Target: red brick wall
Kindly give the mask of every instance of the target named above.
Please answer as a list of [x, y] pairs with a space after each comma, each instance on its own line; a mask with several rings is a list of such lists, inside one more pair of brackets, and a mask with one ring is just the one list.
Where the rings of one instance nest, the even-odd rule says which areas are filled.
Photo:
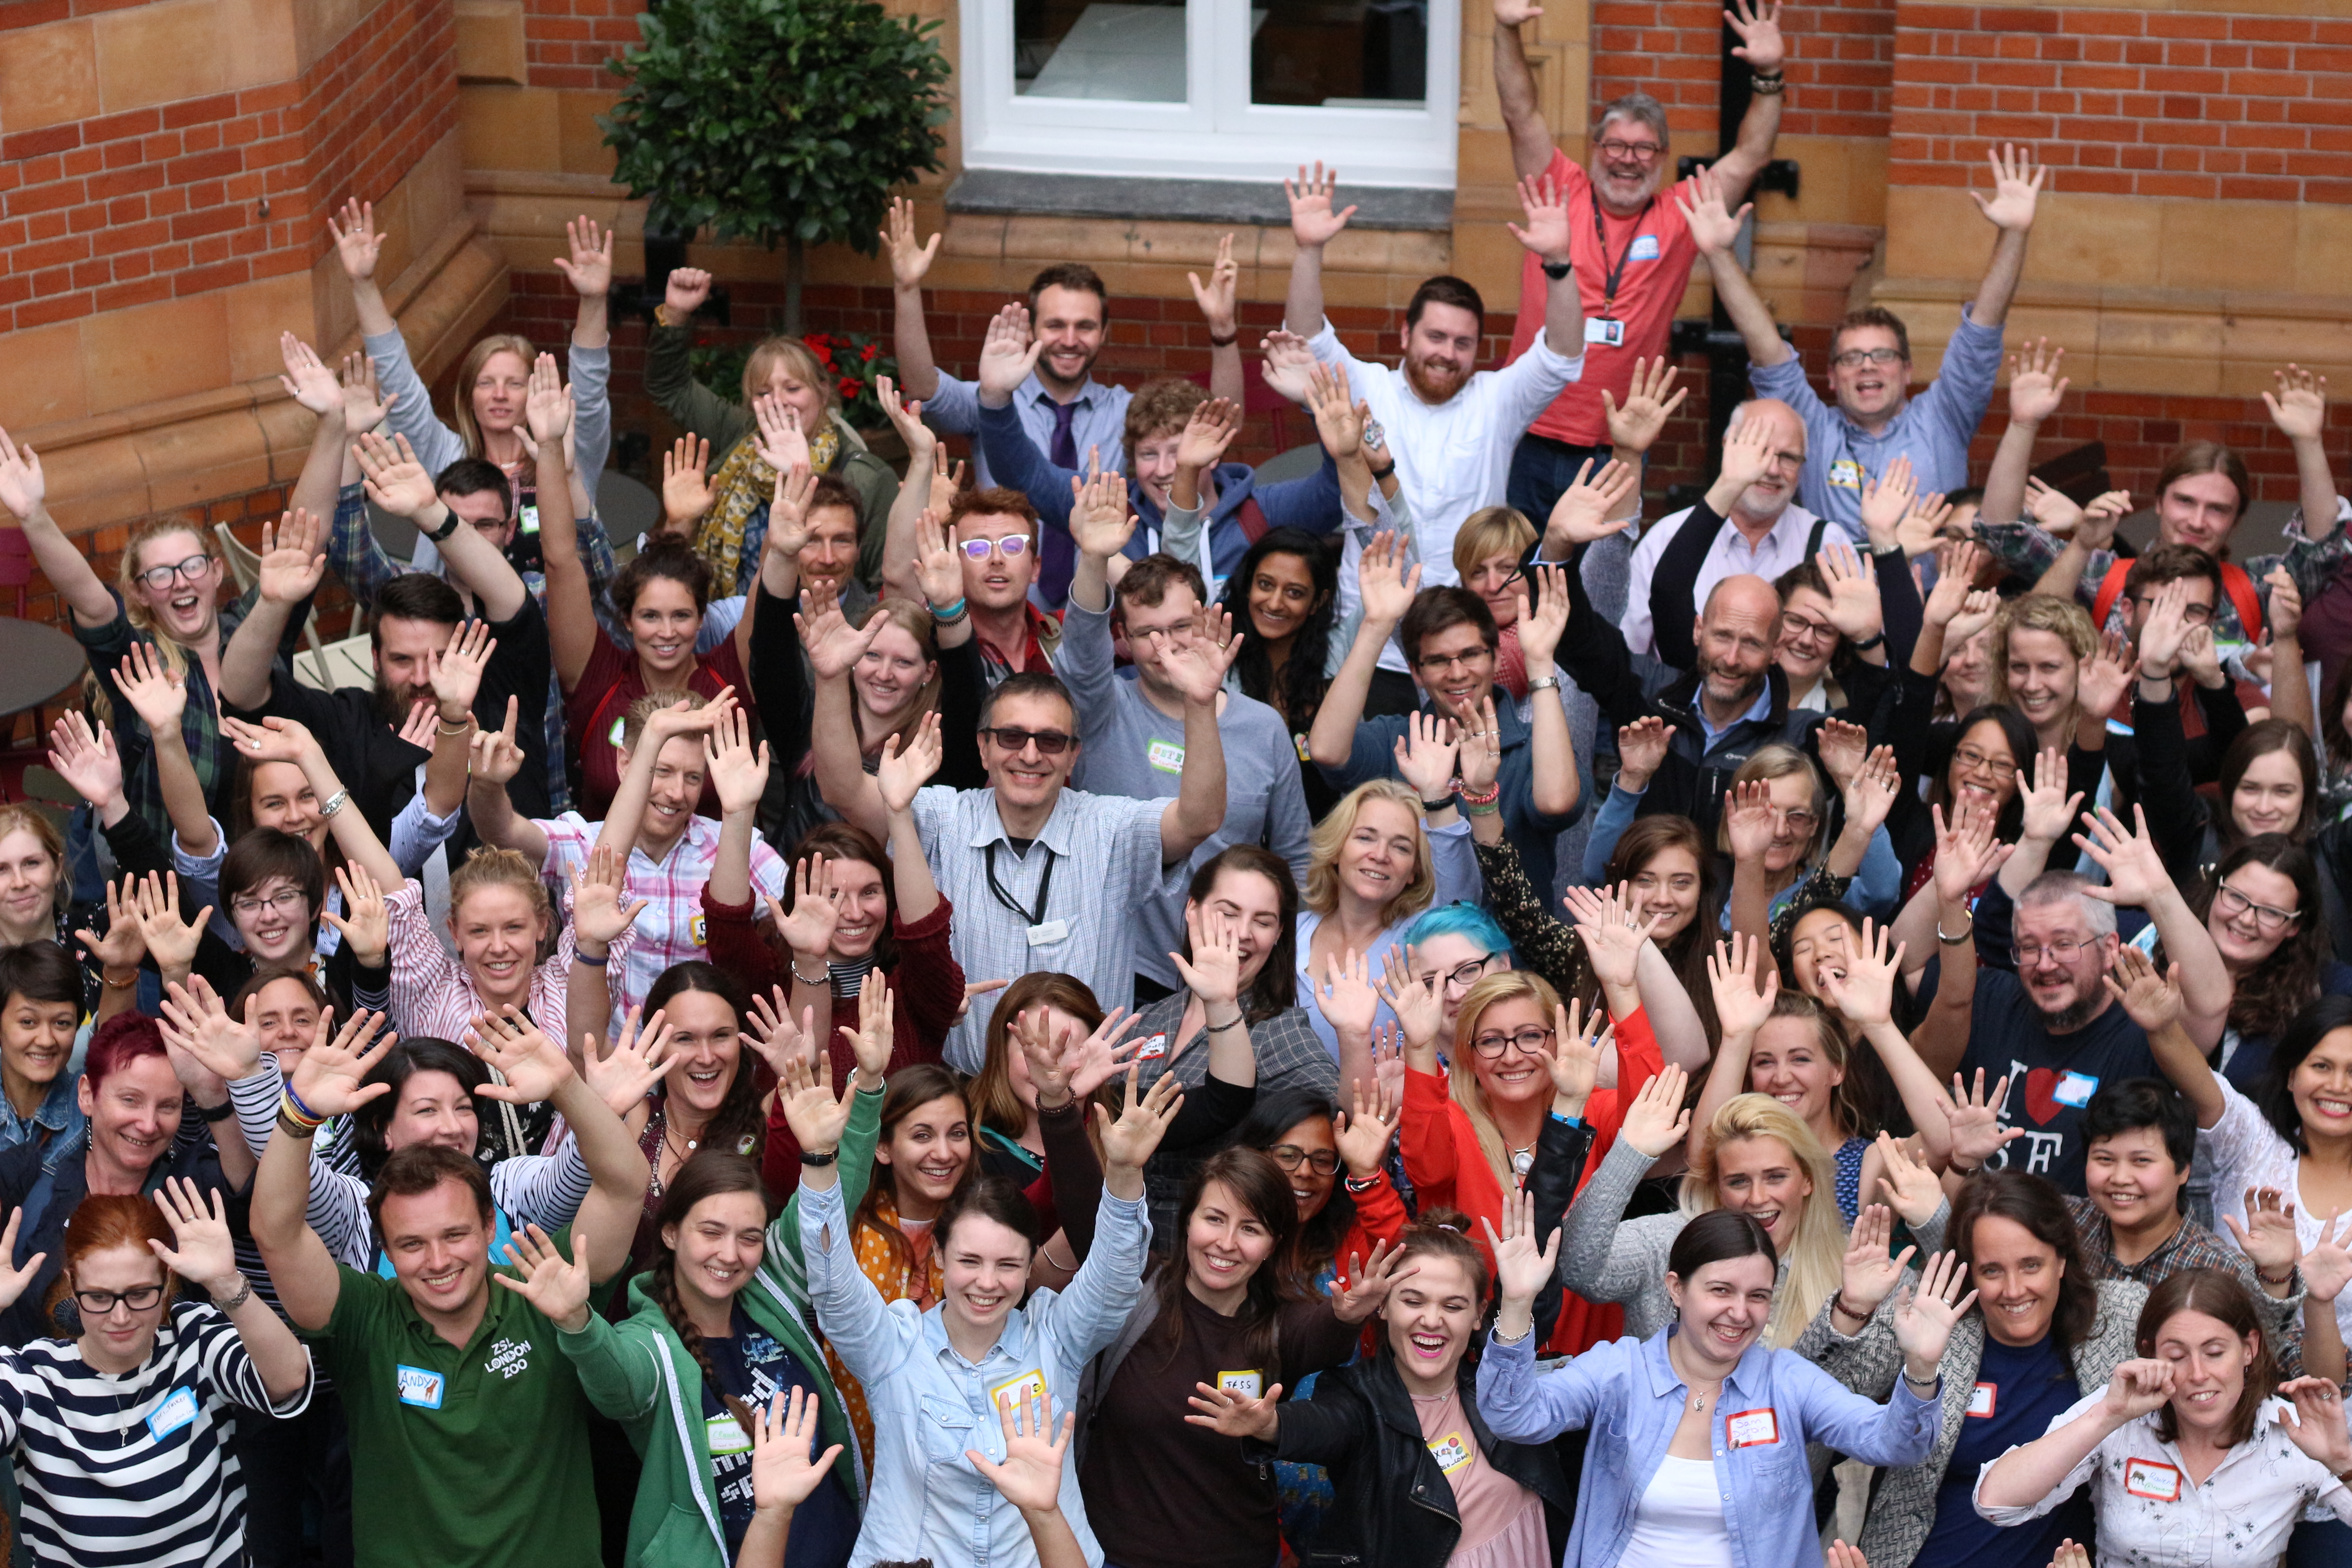
[[1896, 184], [1962, 184], [1981, 167], [1985, 143], [2007, 138], [2032, 141], [2043, 160], [2063, 168], [2066, 191], [2230, 199], [2352, 201], [2352, 19], [2188, 13], [1918, 5], [1905, 7], [1895, 38], [1897, 74], [1889, 179]]
[[525, 39], [530, 85], [539, 87], [615, 89], [619, 81], [604, 68], [604, 62], [641, 37], [635, 16], [646, 8], [641, 0], [525, 0]]
[[[0, 331], [202, 292], [306, 268], [330, 242], [318, 216], [349, 189], [385, 189], [456, 122], [452, 15], [432, 0], [393, 0], [299, 80], [0, 137]], [[0, 26], [41, 19], [22, 5], [0, 10]], [[403, 62], [398, 71], [381, 68], [385, 58]], [[82, 0], [75, 11], [106, 8]]]
[[[1789, 89], [1781, 130], [1786, 134], [1876, 137], [1887, 135], [1894, 77], [1895, 9], [1892, 0], [1834, 0], [1830, 4], [1791, 5], [1782, 10], [1782, 28], [1790, 42]], [[1699, 145], [1712, 148], [1717, 132], [1722, 6], [1683, 0], [1597, 0], [1592, 8], [1591, 100], [1596, 107], [1628, 91], [1647, 90], [1666, 103], [1674, 130], [1703, 138]]]

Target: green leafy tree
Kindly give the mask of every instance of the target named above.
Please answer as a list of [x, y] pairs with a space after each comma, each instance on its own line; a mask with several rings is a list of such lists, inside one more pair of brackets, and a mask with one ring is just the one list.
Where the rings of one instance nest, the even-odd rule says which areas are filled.
[[940, 24], [891, 16], [868, 0], [661, 0], [638, 18], [643, 42], [609, 64], [628, 84], [613, 113], [599, 118], [631, 195], [650, 198], [648, 226], [657, 232], [751, 238], [787, 249], [786, 332], [799, 334], [805, 247], [842, 242], [872, 255], [892, 188], [938, 168], [950, 68], [934, 39]]

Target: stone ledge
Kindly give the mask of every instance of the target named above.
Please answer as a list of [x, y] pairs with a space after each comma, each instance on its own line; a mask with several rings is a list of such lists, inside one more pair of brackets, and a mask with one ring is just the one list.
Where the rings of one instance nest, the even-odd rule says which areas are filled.
[[[1261, 182], [1109, 178], [968, 168], [945, 192], [948, 213], [1014, 216], [1126, 218], [1160, 221], [1287, 226], [1290, 214], [1280, 185]], [[1356, 228], [1449, 232], [1454, 224], [1453, 188], [1352, 186], [1343, 195], [1360, 209], [1350, 225]]]

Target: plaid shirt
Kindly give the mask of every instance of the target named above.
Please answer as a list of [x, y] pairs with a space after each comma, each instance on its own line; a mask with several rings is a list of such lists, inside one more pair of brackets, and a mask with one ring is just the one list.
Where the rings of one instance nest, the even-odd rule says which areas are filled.
[[[117, 686], [113, 674], [136, 642], [156, 647], [159, 639], [132, 626], [119, 593], [110, 587], [119, 613], [106, 627], [89, 628], [74, 621], [74, 633], [84, 647], [100, 690], [111, 709], [111, 725], [121, 763], [126, 799], [161, 840], [168, 840], [173, 828], [164, 805], [149, 731]], [[236, 773], [233, 752], [219, 729], [219, 700], [201, 663], [182, 651], [186, 699], [181, 723], [183, 740], [215, 818], [228, 819], [227, 799]], [[249, 590], [218, 612], [219, 637], [224, 649], [257, 601], [257, 591]], [[280, 642], [279, 660], [289, 659], [300, 634], [299, 624], [290, 619]]]
[[2305, 1295], [2298, 1274], [2291, 1296], [2283, 1299], [2267, 1296], [2250, 1257], [2212, 1231], [2184, 1215], [2174, 1234], [2137, 1264], [2125, 1264], [2114, 1255], [2112, 1225], [2089, 1197], [2076, 1195], [2066, 1199], [2082, 1247], [2083, 1259], [2095, 1282], [2121, 1279], [2137, 1282], [2151, 1293], [2172, 1275], [2193, 1269], [2211, 1269], [2240, 1278], [2255, 1304], [2270, 1321], [2275, 1347], [2287, 1375], [2301, 1375], [2301, 1309]]
[[[2264, 579], [2273, 569], [2284, 563], [2306, 605], [2312, 603], [2352, 552], [2352, 542], [2342, 523], [2352, 511], [2352, 502], [2339, 501], [2337, 525], [2317, 542], [2309, 538], [2299, 509], [2283, 531], [2293, 543], [2286, 552], [2258, 555], [2239, 563], [2251, 578], [2257, 599], [2266, 616], [2270, 590]], [[2055, 562], [2065, 543], [2035, 524], [2021, 521], [2001, 524], [1979, 522], [1976, 538], [2002, 563], [2029, 579], [2038, 580]], [[2260, 629], [2242, 627], [2233, 599], [2222, 593], [2215, 605], [2213, 624], [2217, 641], [2252, 644]], [[2103, 582], [2119, 557], [2111, 550], [2093, 550], [2077, 584], [2076, 597], [2087, 607], [2093, 605]], [[2126, 633], [2123, 601], [2119, 595], [2102, 630]]]
[[[488, 1011], [467, 971], [442, 942], [424, 908], [422, 885], [413, 878], [385, 900], [389, 917], [393, 1026], [406, 1037], [426, 1037], [461, 1043], [473, 1017]], [[564, 920], [552, 955], [534, 970], [528, 999], [528, 1015], [543, 1028], [563, 1030], [570, 966], [574, 948], [574, 929]], [[613, 959], [624, 962], [636, 933], [625, 931], [610, 949]]]

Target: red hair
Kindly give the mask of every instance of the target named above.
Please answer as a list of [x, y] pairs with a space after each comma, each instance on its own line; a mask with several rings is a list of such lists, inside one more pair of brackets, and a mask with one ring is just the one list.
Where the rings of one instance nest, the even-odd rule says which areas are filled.
[[[63, 1267], [45, 1295], [44, 1303], [50, 1316], [74, 1288], [72, 1283], [79, 1262], [91, 1253], [126, 1247], [150, 1258], [155, 1255], [146, 1243], [152, 1239], [173, 1247], [177, 1240], [154, 1201], [141, 1194], [92, 1194], [84, 1196], [68, 1217], [63, 1231]], [[168, 1265], [163, 1265], [167, 1300], [174, 1288], [174, 1276]]]
[[140, 1058], [152, 1057], [169, 1058], [157, 1021], [138, 1013], [120, 1014], [100, 1025], [94, 1032], [85, 1059], [85, 1077], [93, 1090], [116, 1072]]

